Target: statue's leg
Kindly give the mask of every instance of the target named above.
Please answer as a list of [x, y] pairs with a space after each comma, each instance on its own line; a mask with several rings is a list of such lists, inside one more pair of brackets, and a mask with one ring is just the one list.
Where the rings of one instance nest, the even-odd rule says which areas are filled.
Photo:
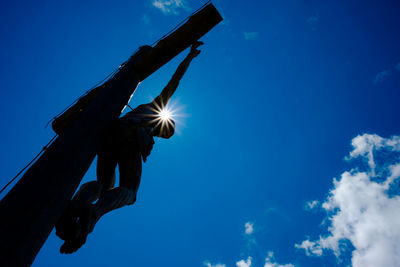
[[97, 181], [94, 181], [83, 184], [71, 201], [70, 204], [64, 213], [66, 215], [61, 217], [56, 227], [58, 236], [66, 241], [61, 247], [59, 252], [63, 253], [70, 253], [74, 252], [82, 246], [86, 240], [87, 222], [90, 211], [91, 203], [97, 200], [102, 193], [113, 188], [115, 181], [115, 170], [117, 163], [116, 153], [108, 146], [104, 146], [102, 150], [98, 152], [97, 165]]
[[120, 179], [120, 186], [103, 192], [97, 202], [93, 205], [86, 205], [82, 211], [81, 215], [79, 218], [80, 232], [78, 236], [72, 240], [64, 244], [61, 249], [62, 253], [71, 253], [77, 250], [86, 242], [87, 236], [93, 229], [98, 220], [105, 214], [111, 211], [127, 205], [132, 205], [136, 200], [136, 193], [140, 183], [141, 167], [141, 158], [139, 153], [135, 156], [132, 152], [119, 161]]
[[70, 205], [78, 209], [81, 207], [86, 205], [95, 201], [99, 198], [102, 188], [102, 184], [98, 181], [91, 181], [81, 185], [81, 186], [72, 199], [70, 203]]
[[101, 187], [99, 193], [98, 197], [106, 191], [112, 189], [115, 183], [115, 169], [117, 165], [118, 161], [117, 153], [116, 149], [113, 143], [105, 147], [107, 148], [101, 150], [98, 154], [97, 163], [97, 170], [96, 168], [97, 176], [97, 180]]
[[101, 186], [97, 181], [93, 181], [82, 184], [78, 191], [73, 198], [58, 220], [55, 226], [56, 230], [56, 235], [60, 237], [61, 239], [66, 240], [75, 238], [78, 234], [79, 228], [78, 222], [78, 218], [81, 212], [80, 209], [86, 205], [96, 200], [100, 194]]
[[98, 220], [105, 214], [111, 211], [122, 207], [126, 205], [132, 205], [136, 200], [136, 195], [140, 182], [142, 167], [141, 154], [129, 145], [122, 145], [119, 150], [118, 156], [118, 160], [120, 176], [120, 186], [106, 191], [103, 193], [95, 204], [87, 207], [86, 216], [81, 216], [81, 226], [85, 229], [86, 235], [93, 231], [93, 229]]
[[97, 202], [93, 207], [93, 217], [88, 229], [89, 233], [92, 231], [95, 224], [101, 216], [111, 211], [122, 207], [126, 205], [132, 205], [136, 200], [137, 191], [140, 183], [142, 167], [141, 154], [130, 146], [126, 145], [121, 148], [118, 159], [120, 178], [120, 186], [116, 188], [107, 191], [103, 193]]

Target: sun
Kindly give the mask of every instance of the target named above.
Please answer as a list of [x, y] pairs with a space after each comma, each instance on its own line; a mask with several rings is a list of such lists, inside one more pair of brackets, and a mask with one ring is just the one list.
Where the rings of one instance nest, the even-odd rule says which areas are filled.
[[153, 100], [154, 106], [149, 108], [153, 114], [149, 115], [152, 119], [149, 123], [154, 123], [155, 127], [160, 127], [162, 132], [165, 129], [169, 129], [172, 127], [179, 133], [179, 129], [175, 128], [177, 124], [181, 125], [185, 124], [180, 119], [187, 117], [187, 114], [181, 112], [184, 106], [178, 104], [177, 100], [173, 101], [169, 101], [168, 105], [160, 105], [155, 101]]
[[167, 121], [171, 120], [171, 114], [170, 110], [168, 110], [165, 106], [163, 109], [159, 111], [158, 115], [161, 120], [163, 121]]

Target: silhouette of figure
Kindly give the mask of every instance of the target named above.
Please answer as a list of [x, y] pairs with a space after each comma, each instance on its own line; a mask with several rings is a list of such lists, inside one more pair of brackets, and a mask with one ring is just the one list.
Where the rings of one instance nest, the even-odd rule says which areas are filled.
[[[86, 241], [87, 236], [93, 229], [97, 221], [105, 214], [115, 209], [134, 204], [141, 179], [142, 164], [150, 154], [154, 143], [154, 136], [170, 139], [174, 132], [175, 125], [173, 119], [164, 119], [160, 117], [160, 112], [166, 105], [178, 86], [192, 59], [201, 53], [197, 48], [204, 43], [197, 41], [192, 45], [189, 53], [180, 64], [171, 79], [161, 93], [150, 103], [139, 106], [119, 119], [111, 128], [110, 132], [105, 139], [98, 152], [97, 167], [97, 181], [93, 181], [83, 184], [68, 205], [56, 224], [56, 234], [65, 241], [60, 249], [60, 253], [72, 253], [78, 250]], [[115, 169], [118, 164], [119, 170], [119, 187], [114, 187], [115, 179]], [[142, 47], [139, 52], [147, 47]]]

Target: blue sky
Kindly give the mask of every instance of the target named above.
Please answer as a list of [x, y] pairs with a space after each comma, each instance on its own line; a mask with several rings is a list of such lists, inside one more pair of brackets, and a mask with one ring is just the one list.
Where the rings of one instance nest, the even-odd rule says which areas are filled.
[[[396, 1], [315, 1], [311, 0], [255, 1], [215, 0], [214, 4], [224, 17], [224, 21], [205, 36], [201, 55], [193, 61], [174, 97], [184, 116], [175, 136], [169, 140], [158, 140], [143, 170], [142, 182], [135, 205], [112, 212], [101, 219], [84, 247], [71, 256], [58, 253], [61, 242], [52, 232], [32, 266], [267, 266], [369, 266], [396, 266], [400, 249], [400, 218], [394, 215], [400, 206], [397, 178], [400, 144], [399, 106], [400, 64], [400, 4]], [[104, 1], [5, 1], [0, 3], [0, 64], [2, 85], [1, 94], [0, 182], [5, 185], [53, 136], [52, 130], [45, 127], [47, 121], [127, 59], [139, 46], [152, 43], [205, 2], [188, 0]], [[135, 106], [148, 101], [162, 90], [187, 50], [140, 84], [130, 104]], [[94, 163], [83, 181], [95, 179]]]

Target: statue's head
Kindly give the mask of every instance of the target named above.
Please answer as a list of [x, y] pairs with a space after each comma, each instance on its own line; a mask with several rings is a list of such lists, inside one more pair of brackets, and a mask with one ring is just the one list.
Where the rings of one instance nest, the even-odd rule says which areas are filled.
[[174, 134], [175, 130], [175, 123], [173, 119], [169, 118], [169, 119], [156, 124], [151, 131], [153, 136], [161, 137], [164, 138], [168, 139]]

